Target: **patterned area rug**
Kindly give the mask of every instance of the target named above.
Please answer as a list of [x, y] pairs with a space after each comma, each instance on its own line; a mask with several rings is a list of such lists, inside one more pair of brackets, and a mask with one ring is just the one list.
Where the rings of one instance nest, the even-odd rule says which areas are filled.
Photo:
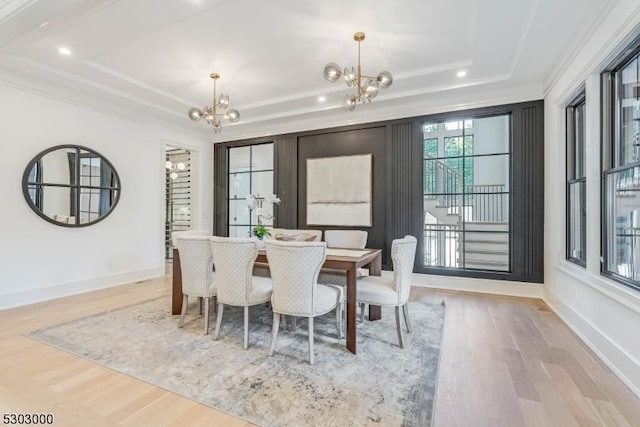
[[[358, 355], [352, 355], [336, 337], [335, 314], [331, 313], [315, 319], [315, 366], [308, 365], [307, 319], [298, 319], [296, 331], [281, 328], [273, 357], [267, 357], [272, 321], [272, 312], [263, 305], [250, 308], [249, 350], [243, 350], [243, 308], [226, 307], [219, 341], [212, 341], [211, 335], [203, 336], [203, 321], [195, 304], [190, 305], [184, 327], [177, 329], [178, 316], [168, 315], [170, 304], [167, 296], [139, 304], [91, 316], [29, 333], [29, 337], [201, 403], [262, 426], [357, 426], [372, 425], [395, 426], [431, 426], [445, 306], [409, 303], [413, 332], [405, 335], [407, 344], [404, 349], [398, 348], [394, 311], [383, 307], [383, 320], [358, 323]], [[211, 313], [212, 333], [216, 317]]]

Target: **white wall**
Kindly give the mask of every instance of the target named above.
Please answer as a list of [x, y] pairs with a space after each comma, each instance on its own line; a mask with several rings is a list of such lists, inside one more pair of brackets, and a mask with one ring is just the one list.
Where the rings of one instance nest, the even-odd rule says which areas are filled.
[[[620, 0], [591, 35], [582, 48], [577, 51], [551, 85], [545, 98], [545, 277], [544, 298], [551, 307], [626, 383], [636, 394], [640, 395], [640, 341], [637, 334], [640, 329], [640, 293], [600, 276], [600, 109], [600, 91], [599, 74], [616, 55], [623, 51], [633, 37], [640, 32], [640, 2], [631, 0]], [[582, 85], [586, 85], [587, 133], [586, 138], [587, 188], [587, 268], [583, 269], [565, 260], [565, 107]]]
[[[212, 163], [211, 144], [187, 139], [163, 129], [140, 124], [13, 88], [0, 86], [0, 139], [4, 156], [0, 176], [0, 309], [148, 278], [164, 274], [164, 145], [186, 146], [198, 151], [199, 209], [196, 226], [211, 227], [211, 189]], [[119, 174], [122, 186], [121, 198], [111, 215], [101, 222], [91, 226], [76, 229], [57, 226], [44, 220], [31, 211], [22, 194], [21, 179], [27, 163], [40, 151], [58, 144], [79, 144], [95, 150], [110, 160]]]

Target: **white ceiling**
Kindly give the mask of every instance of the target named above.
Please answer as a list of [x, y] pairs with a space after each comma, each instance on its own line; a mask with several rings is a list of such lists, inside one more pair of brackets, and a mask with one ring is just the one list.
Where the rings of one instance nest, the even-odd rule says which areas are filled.
[[[171, 129], [190, 136], [216, 141], [419, 114], [447, 106], [462, 106], [491, 94], [494, 99], [541, 98], [551, 78], [616, 0], [319, 0], [0, 0], [0, 81]], [[363, 73], [373, 75], [385, 69], [393, 73], [395, 81], [390, 88], [380, 92], [372, 104], [358, 106], [353, 114], [342, 110], [342, 100], [349, 90], [342, 81], [332, 84], [322, 79], [323, 66], [332, 61], [344, 67], [356, 65], [358, 45], [352, 40], [355, 31], [365, 31], [366, 38], [362, 45]], [[208, 125], [190, 122], [185, 112], [192, 106], [202, 107], [211, 103], [213, 88], [209, 73], [220, 72], [219, 91], [230, 95], [230, 106], [239, 110], [242, 118], [237, 124], [223, 123], [223, 132], [214, 137]], [[60, 46], [71, 48], [73, 55], [65, 57], [57, 53]], [[455, 75], [460, 69], [468, 73], [463, 79]], [[326, 102], [318, 102], [318, 95], [326, 95]]]

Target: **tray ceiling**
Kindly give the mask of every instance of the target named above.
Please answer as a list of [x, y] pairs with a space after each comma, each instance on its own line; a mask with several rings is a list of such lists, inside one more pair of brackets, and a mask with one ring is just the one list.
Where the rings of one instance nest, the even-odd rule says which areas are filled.
[[[236, 124], [223, 123], [223, 131], [215, 141], [406, 115], [408, 111], [422, 112], [446, 97], [448, 103], [489, 92], [519, 93], [539, 98], [555, 72], [614, 1], [586, 0], [405, 0], [401, 2], [369, 0], [311, 2], [295, 0], [121, 0], [0, 0], [0, 80], [74, 102], [158, 125], [210, 141], [215, 140], [211, 128], [202, 123], [192, 123], [185, 113], [192, 106], [201, 107], [210, 103], [213, 90], [209, 72], [220, 72], [219, 91], [230, 95], [231, 106], [241, 111], [241, 120]], [[355, 65], [358, 47], [351, 37], [356, 30], [367, 33], [362, 46], [363, 71], [369, 75], [388, 69], [396, 78], [392, 87], [381, 92], [371, 105], [358, 106], [354, 113], [343, 112], [342, 99], [349, 91], [342, 81], [330, 84], [321, 77], [324, 64], [335, 61], [343, 67]], [[62, 57], [57, 49], [66, 45], [73, 53]], [[463, 79], [455, 75], [460, 69], [468, 73]], [[325, 102], [318, 102], [319, 95], [327, 97]]]

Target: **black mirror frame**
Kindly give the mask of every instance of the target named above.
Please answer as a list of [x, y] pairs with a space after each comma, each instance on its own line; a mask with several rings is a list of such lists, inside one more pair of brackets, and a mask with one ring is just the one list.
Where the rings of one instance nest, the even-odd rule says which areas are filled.
[[[51, 147], [38, 153], [28, 164], [23, 174], [22, 183], [23, 194], [30, 208], [39, 216], [49, 222], [58, 226], [74, 228], [78, 228], [93, 225], [101, 221], [110, 215], [117, 205], [120, 199], [122, 188], [120, 177], [110, 161], [104, 156], [98, 152], [90, 148], [74, 144], [64, 144]], [[45, 214], [35, 205], [29, 193], [29, 176], [35, 164], [47, 154], [60, 149], [72, 149], [89, 152], [96, 155], [110, 167], [117, 181], [117, 192], [113, 203], [107, 211], [96, 220], [84, 223], [70, 224], [56, 221]], [[57, 186], [66, 188], [83, 187], [80, 185], [65, 184]], [[80, 162], [80, 157], [76, 157], [76, 161]]]

